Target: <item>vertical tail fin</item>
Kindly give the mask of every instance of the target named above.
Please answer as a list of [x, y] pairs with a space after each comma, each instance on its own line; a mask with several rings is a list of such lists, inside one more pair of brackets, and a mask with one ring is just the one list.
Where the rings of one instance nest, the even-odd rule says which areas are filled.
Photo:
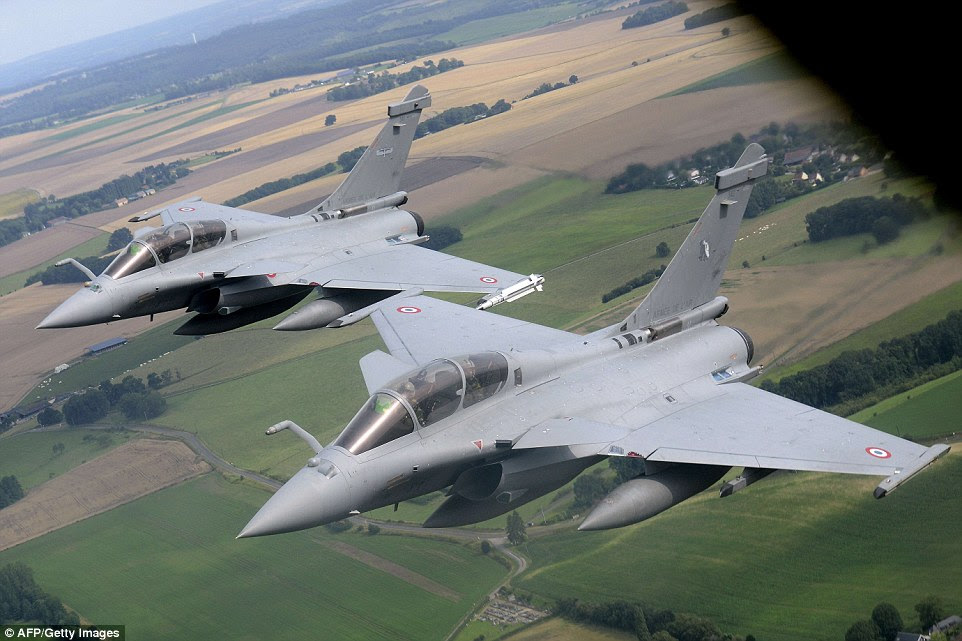
[[416, 84], [402, 101], [388, 106], [388, 121], [373, 142], [365, 151], [352, 170], [339, 187], [312, 211], [333, 211], [363, 205], [399, 192], [401, 176], [405, 165], [422, 109], [431, 105], [431, 97], [426, 87]]
[[768, 162], [763, 147], [752, 142], [746, 149], [733, 167], [717, 172], [715, 179], [716, 193], [656, 284], [639, 306], [623, 323], [602, 332], [615, 333], [641, 329], [701, 306], [715, 298], [755, 181], [767, 173]]

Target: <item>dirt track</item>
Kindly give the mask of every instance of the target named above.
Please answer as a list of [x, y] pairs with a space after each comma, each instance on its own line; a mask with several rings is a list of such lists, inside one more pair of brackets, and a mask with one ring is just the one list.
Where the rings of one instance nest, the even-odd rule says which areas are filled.
[[181, 442], [140, 439], [121, 446], [35, 488], [18, 502], [0, 511], [0, 551], [110, 509], [210, 470], [210, 466]]

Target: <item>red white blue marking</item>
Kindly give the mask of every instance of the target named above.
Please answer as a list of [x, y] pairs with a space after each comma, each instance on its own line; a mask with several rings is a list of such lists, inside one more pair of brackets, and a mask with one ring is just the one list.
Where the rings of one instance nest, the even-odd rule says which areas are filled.
[[884, 449], [877, 447], [866, 447], [865, 452], [874, 457], [881, 459], [887, 459], [892, 456], [890, 452]]
[[480, 281], [487, 284], [494, 284], [498, 282], [497, 278], [490, 276], [482, 276], [481, 278], [480, 276]]
[[420, 313], [422, 310], [419, 308], [411, 306], [404, 306], [396, 308], [396, 311], [406, 314], [413, 314]]
[[177, 211], [184, 212], [194, 212], [196, 208], [190, 207], [180, 207]]

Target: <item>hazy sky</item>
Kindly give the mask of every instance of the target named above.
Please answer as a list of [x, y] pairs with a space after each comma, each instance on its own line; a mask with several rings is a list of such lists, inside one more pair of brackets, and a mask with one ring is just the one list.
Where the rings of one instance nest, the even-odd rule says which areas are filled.
[[0, 0], [0, 65], [40, 52], [129, 28], [214, 3], [221, 0]]

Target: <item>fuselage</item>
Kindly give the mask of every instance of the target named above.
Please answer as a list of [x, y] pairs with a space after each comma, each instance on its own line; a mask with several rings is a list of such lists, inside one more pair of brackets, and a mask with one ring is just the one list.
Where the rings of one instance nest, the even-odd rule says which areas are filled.
[[380, 249], [400, 235], [418, 236], [423, 227], [416, 215], [394, 207], [341, 219], [311, 215], [277, 219], [270, 225], [230, 216], [231, 209], [225, 207], [221, 218], [180, 222], [142, 234], [130, 243], [105, 270], [47, 316], [38, 328], [79, 327], [185, 308], [205, 314], [225, 315], [309, 291], [319, 284], [309, 278], [311, 272]]
[[[750, 348], [741, 332], [711, 322], [647, 344], [637, 332], [631, 339], [574, 340], [551, 350], [513, 351], [465, 355], [434, 361], [395, 380], [372, 397], [338, 439], [323, 449], [271, 499], [245, 529], [241, 536], [254, 536], [311, 527], [452, 486], [451, 499], [425, 525], [432, 526], [454, 525], [488, 519], [563, 485], [603, 456], [595, 444], [511, 451], [518, 439], [547, 420], [575, 417], [612, 425], [635, 426], [686, 407], [686, 385], [711, 385], [749, 373]], [[376, 420], [401, 419], [415, 429], [381, 442], [355, 425], [369, 406]], [[423, 412], [424, 402], [417, 392], [418, 380], [439, 379], [444, 372], [445, 385], [434, 384], [431, 391], [442, 400], [434, 403], [445, 416], [433, 423]], [[470, 370], [480, 361], [498, 363], [488, 381], [500, 380], [488, 397], [465, 406], [481, 392]]]

